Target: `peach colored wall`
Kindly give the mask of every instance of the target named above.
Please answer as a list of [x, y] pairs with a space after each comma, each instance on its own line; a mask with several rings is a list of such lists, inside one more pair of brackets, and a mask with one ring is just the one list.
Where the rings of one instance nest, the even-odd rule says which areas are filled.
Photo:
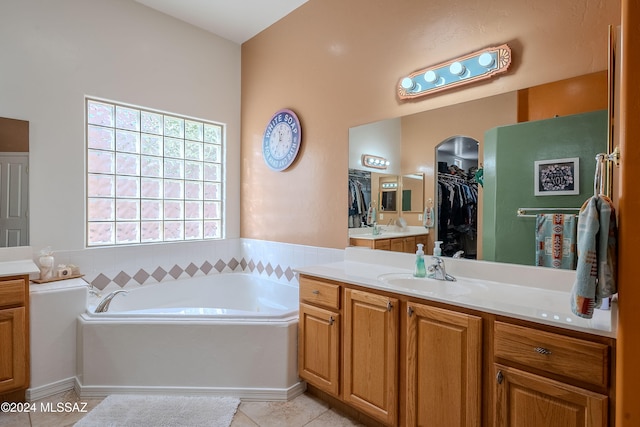
[[521, 90], [518, 94], [518, 122], [538, 120], [605, 109], [608, 109], [608, 72], [602, 71], [533, 87]]
[[[607, 67], [607, 25], [620, 23], [620, 5], [616, 2], [606, 2], [541, 0], [534, 2], [514, 2], [510, 0], [450, 1], [407, 0], [388, 2], [365, 0], [311, 0], [242, 46], [241, 145], [241, 237], [341, 248], [347, 245], [347, 199], [348, 131], [350, 127], [386, 118], [395, 117], [503, 93], [548, 82], [603, 70]], [[483, 48], [505, 43], [513, 49], [513, 60], [510, 71], [498, 78], [411, 102], [399, 102], [395, 88], [400, 78], [414, 70]], [[302, 121], [303, 139], [298, 160], [285, 172], [273, 172], [266, 167], [261, 155], [261, 136], [272, 114], [284, 107], [295, 109]]]

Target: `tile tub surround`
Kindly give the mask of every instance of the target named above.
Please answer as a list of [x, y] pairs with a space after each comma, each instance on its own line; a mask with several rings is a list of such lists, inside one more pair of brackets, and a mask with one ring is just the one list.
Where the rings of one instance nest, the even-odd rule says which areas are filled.
[[110, 248], [94, 248], [77, 251], [55, 251], [54, 255], [56, 264], [74, 264], [79, 266], [86, 282], [98, 289], [107, 291], [197, 276], [235, 272], [251, 273], [284, 283], [298, 283], [294, 268], [342, 260], [344, 255], [342, 250], [249, 239], [228, 239], [217, 241], [167, 243], [169, 244]]
[[[447, 272], [457, 278], [457, 282], [411, 280], [416, 255], [357, 248], [346, 248], [344, 261], [298, 268], [297, 272], [326, 279], [437, 301], [481, 311], [594, 334], [615, 338], [617, 330], [617, 303], [613, 303], [610, 310], [596, 310], [592, 319], [579, 318], [570, 311], [570, 293], [575, 277], [575, 271], [471, 260], [444, 258]], [[403, 284], [385, 282], [381, 277], [407, 277]], [[431, 264], [428, 256], [425, 263]]]

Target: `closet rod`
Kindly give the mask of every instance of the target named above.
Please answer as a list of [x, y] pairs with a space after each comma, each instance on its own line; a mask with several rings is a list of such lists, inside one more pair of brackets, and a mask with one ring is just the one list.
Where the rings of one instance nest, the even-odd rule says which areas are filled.
[[531, 214], [527, 214], [528, 211], [535, 211], [539, 212], [544, 211], [548, 212], [551, 211], [557, 212], [558, 211], [578, 211], [582, 208], [518, 208], [516, 213], [518, 217], [535, 217], [538, 215]]
[[467, 178], [462, 176], [449, 174], [438, 172], [438, 178], [456, 180], [466, 182], [470, 181], [471, 180]]

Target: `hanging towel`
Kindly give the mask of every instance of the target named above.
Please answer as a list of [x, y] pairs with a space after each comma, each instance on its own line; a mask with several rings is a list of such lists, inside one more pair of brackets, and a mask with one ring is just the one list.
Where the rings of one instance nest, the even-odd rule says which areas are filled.
[[433, 207], [426, 207], [423, 216], [423, 226], [426, 228], [433, 228], [434, 226], [434, 211]]
[[538, 214], [536, 218], [536, 265], [541, 266], [564, 269], [575, 269], [576, 265], [576, 215], [572, 214]]
[[578, 260], [576, 272], [576, 280], [573, 286], [571, 297], [571, 308], [573, 313], [584, 318], [592, 318], [593, 310], [600, 307], [603, 299], [611, 296], [617, 292], [616, 277], [617, 251], [617, 230], [615, 214], [615, 210], [610, 199], [602, 195], [592, 197], [584, 203], [579, 214], [578, 225]]

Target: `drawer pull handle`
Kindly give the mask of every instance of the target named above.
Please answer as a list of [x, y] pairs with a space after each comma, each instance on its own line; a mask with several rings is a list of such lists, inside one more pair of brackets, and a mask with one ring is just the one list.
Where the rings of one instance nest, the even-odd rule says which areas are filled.
[[332, 326], [334, 324], [335, 320], [333, 316], [330, 316], [329, 321], [329, 325]]
[[536, 347], [535, 346], [534, 351], [542, 355], [551, 355], [552, 353], [551, 351], [545, 348], [541, 347]]
[[320, 291], [318, 290], [314, 290], [311, 292], [315, 295], [319, 295]]

